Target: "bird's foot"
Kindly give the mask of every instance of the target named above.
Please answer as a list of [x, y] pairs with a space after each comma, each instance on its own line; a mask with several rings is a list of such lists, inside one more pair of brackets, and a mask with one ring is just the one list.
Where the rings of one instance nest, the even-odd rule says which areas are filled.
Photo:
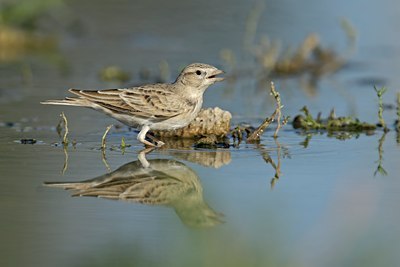
[[157, 140], [155, 141], [156, 147], [160, 147], [164, 145], [165, 143], [159, 140]]
[[145, 135], [152, 141], [154, 146], [156, 147], [160, 147], [164, 145], [165, 143], [157, 139], [153, 136], [149, 134]]

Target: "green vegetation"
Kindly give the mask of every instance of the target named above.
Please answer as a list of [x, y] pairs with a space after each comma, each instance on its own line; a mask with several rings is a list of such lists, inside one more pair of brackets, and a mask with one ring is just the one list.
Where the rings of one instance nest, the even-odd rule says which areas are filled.
[[39, 23], [42, 18], [49, 14], [50, 10], [63, 4], [63, 0], [19, 0], [10, 2], [0, 3], [0, 26], [5, 26], [28, 31], [34, 31], [38, 29]]
[[360, 121], [359, 119], [350, 117], [336, 117], [334, 110], [332, 110], [328, 118], [322, 119], [320, 114], [315, 118], [311, 115], [307, 107], [305, 105], [301, 110], [305, 115], [297, 115], [293, 120], [292, 124], [295, 129], [312, 130], [325, 130], [329, 132], [343, 131], [350, 132], [355, 132], [372, 131], [376, 129], [376, 125]]
[[[292, 122], [293, 128], [308, 131], [325, 131], [334, 136], [341, 139], [346, 139], [352, 137], [351, 133], [370, 133], [375, 131], [378, 127], [383, 129], [384, 133], [390, 131], [383, 117], [384, 106], [383, 101], [383, 96], [387, 90], [386, 86], [379, 89], [375, 86], [373, 86], [378, 98], [378, 123], [374, 124], [362, 122], [358, 119], [349, 116], [345, 117], [337, 117], [333, 108], [327, 119], [321, 119], [321, 113], [318, 114], [316, 118], [313, 117], [305, 105], [301, 110], [304, 114], [297, 115]], [[397, 132], [400, 128], [399, 124], [400, 118], [400, 92], [397, 95], [397, 119], [395, 125]]]
[[21, 73], [25, 81], [31, 81], [32, 71], [28, 63], [24, 62], [26, 56], [34, 53], [42, 55], [45, 59], [51, 63], [58, 65], [61, 71], [68, 71], [68, 67], [66, 61], [58, 51], [58, 38], [56, 33], [57, 29], [50, 29], [55, 25], [54, 21], [57, 20], [57, 11], [61, 11], [61, 7], [63, 7], [63, 0], [5, 0], [0, 3], [0, 62], [12, 63], [16, 62], [21, 64]]
[[131, 78], [131, 74], [125, 71], [121, 68], [117, 66], [107, 66], [100, 71], [99, 75], [102, 81], [108, 82], [112, 82], [123, 83], [129, 81]]
[[374, 85], [374, 89], [376, 92], [378, 97], [379, 105], [378, 114], [379, 122], [378, 126], [383, 127], [386, 131], [387, 129], [386, 124], [383, 118], [383, 101], [382, 99], [383, 95], [387, 90], [387, 88], [386, 87], [382, 87], [379, 89], [375, 86]]

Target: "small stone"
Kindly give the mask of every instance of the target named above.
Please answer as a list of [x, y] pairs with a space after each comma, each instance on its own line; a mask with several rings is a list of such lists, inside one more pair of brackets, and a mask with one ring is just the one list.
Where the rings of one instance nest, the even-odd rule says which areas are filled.
[[35, 144], [37, 141], [34, 139], [22, 139], [20, 140], [21, 144]]

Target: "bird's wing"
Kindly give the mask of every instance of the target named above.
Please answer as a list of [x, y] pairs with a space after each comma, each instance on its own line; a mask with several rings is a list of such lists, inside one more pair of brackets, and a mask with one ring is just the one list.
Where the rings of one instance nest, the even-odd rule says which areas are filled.
[[190, 107], [183, 101], [173, 96], [174, 94], [172, 91], [160, 89], [156, 89], [153, 87], [147, 87], [139, 87], [124, 89], [113, 89], [93, 91], [89, 90], [84, 90], [70, 89], [70, 92], [77, 95], [81, 98], [88, 100], [110, 110], [145, 118], [151, 118], [155, 120], [161, 120], [177, 116], [187, 111]]

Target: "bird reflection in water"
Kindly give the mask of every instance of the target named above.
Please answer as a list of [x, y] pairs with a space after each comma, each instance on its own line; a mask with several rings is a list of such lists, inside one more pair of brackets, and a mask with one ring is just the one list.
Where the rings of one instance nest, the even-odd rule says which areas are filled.
[[203, 228], [204, 227], [211, 227], [223, 223], [222, 219], [223, 215], [214, 211], [203, 199], [203, 189], [198, 176], [194, 171], [183, 163], [173, 159], [155, 159], [147, 160], [145, 156], [146, 151], [139, 154], [138, 160], [125, 164], [114, 171], [92, 179], [79, 182], [49, 182], [45, 183], [46, 186], [62, 188], [73, 191], [72, 196], [89, 196], [110, 199], [128, 201], [151, 205], [165, 205], [173, 208], [184, 224], [193, 227]]

